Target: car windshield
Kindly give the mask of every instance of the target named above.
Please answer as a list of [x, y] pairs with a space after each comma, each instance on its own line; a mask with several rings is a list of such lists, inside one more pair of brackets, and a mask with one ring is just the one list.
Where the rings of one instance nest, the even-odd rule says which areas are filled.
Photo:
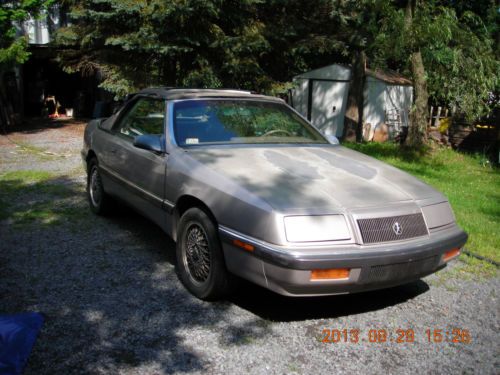
[[185, 100], [174, 104], [174, 131], [177, 144], [181, 146], [216, 144], [260, 144], [271, 143], [290, 144], [319, 143], [323, 144], [328, 143], [320, 133], [284, 104], [263, 101], [251, 100], [218, 100]]

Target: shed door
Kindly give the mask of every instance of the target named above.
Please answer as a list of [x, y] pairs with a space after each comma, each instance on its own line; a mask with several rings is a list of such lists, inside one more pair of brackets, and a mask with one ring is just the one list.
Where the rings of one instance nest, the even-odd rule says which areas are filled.
[[311, 112], [311, 122], [325, 134], [338, 136], [342, 135], [349, 83], [336, 81], [317, 81], [313, 80], [313, 84]]
[[295, 87], [292, 91], [292, 105], [299, 113], [305, 117], [307, 117], [308, 103], [308, 89], [309, 79], [297, 79], [294, 81]]

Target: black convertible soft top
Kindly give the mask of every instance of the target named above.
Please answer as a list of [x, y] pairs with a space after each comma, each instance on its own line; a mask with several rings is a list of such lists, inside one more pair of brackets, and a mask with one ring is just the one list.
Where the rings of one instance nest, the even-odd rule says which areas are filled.
[[159, 97], [168, 100], [198, 98], [218, 98], [216, 97], [225, 98], [233, 98], [264, 99], [273, 101], [282, 102], [281, 99], [274, 97], [256, 94], [249, 91], [230, 89], [200, 89], [182, 88], [161, 87], [157, 88], [148, 88], [140, 91], [135, 95], [150, 95]]

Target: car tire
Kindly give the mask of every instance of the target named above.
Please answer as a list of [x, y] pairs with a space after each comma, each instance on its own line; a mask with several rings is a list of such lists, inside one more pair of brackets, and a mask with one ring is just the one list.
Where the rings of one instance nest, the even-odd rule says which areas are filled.
[[103, 185], [101, 176], [99, 171], [97, 159], [92, 158], [89, 163], [87, 179], [87, 196], [89, 204], [91, 211], [98, 215], [107, 215], [111, 213], [112, 209], [112, 198], [107, 194], [105, 192]]
[[222, 250], [216, 227], [214, 223], [204, 211], [198, 208], [191, 208], [184, 213], [179, 222], [177, 236], [176, 256], [177, 260], [177, 270], [181, 281], [188, 290], [196, 297], [203, 300], [216, 300], [226, 296], [233, 290], [232, 283], [234, 286], [233, 278], [226, 269]]

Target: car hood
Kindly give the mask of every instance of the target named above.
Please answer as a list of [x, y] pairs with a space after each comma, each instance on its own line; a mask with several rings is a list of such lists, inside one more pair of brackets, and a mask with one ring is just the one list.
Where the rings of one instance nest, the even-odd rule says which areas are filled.
[[344, 210], [362, 207], [382, 206], [399, 202], [408, 202], [435, 197], [444, 197], [428, 185], [404, 172], [368, 156], [341, 146], [257, 146], [253, 147], [245, 146], [203, 147], [189, 149], [188, 154], [206, 167], [227, 178], [266, 202], [277, 210], [284, 212], [305, 209], [316, 209], [325, 210], [337, 209]]

